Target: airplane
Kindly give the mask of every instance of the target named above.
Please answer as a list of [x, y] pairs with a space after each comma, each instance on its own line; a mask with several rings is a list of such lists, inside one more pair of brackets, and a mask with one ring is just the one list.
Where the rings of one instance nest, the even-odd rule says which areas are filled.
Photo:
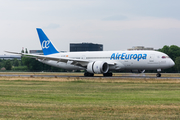
[[156, 51], [143, 50], [133, 51], [104, 51], [82, 52], [59, 52], [57, 48], [53, 45], [52, 41], [48, 39], [48, 38], [41, 28], [36, 28], [40, 41], [41, 47], [43, 51], [44, 55], [21, 53], [5, 51], [6, 52], [16, 54], [20, 54], [25, 57], [27, 57], [34, 58], [40, 62], [56, 67], [65, 69], [70, 70], [85, 70], [84, 76], [94, 76], [94, 74], [103, 74], [103, 76], [113, 76], [112, 72], [110, 71], [117, 70], [130, 70], [134, 73], [144, 73], [146, 69], [147, 70], [157, 70], [157, 74], [156, 75], [157, 77], [161, 77], [161, 70], [169, 68], [175, 65], [174, 61], [167, 55], [164, 53]]

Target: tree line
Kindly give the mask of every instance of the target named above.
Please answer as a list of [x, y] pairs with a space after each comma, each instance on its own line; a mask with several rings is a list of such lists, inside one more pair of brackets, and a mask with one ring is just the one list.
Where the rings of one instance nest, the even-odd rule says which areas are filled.
[[[0, 67], [2, 72], [3, 69], [1, 68], [5, 68], [5, 70], [14, 71], [23, 71], [27, 72], [25, 71], [32, 72], [38, 72], [42, 71], [49, 72], [66, 72], [66, 70], [59, 68], [47, 65], [42, 63], [38, 61], [33, 58], [23, 57], [22, 55], [21, 60], [17, 60], [16, 58], [12, 60], [10, 60], [0, 59]], [[24, 50], [21, 51], [21, 53], [28, 53], [27, 47], [24, 52]]]
[[[22, 57], [21, 60], [17, 60], [16, 58], [12, 60], [4, 60], [0, 59], [0, 65], [1, 71], [5, 70], [12, 71], [18, 71], [33, 72], [38, 72], [42, 71], [49, 72], [65, 72], [66, 70], [59, 68], [58, 68], [44, 64], [38, 61], [33, 58]], [[6, 69], [3, 69], [4, 68]]]
[[[1, 70], [3, 67], [7, 70], [16, 71], [26, 71], [37, 72], [41, 71], [50, 72], [65, 72], [66, 70], [59, 68], [58, 68], [44, 64], [38, 61], [33, 58], [22, 57], [21, 60], [14, 59], [12, 60], [4, 60], [0, 59], [0, 66]], [[180, 71], [180, 47], [173, 45], [169, 46], [166, 45], [162, 48], [157, 50], [166, 54], [175, 62], [175, 66], [174, 66], [171, 68], [163, 70], [162, 72], [171, 73], [179, 73]], [[28, 53], [27, 49], [25, 51], [23, 50], [20, 52], [25, 53], [23, 52]], [[147, 71], [150, 72], [157, 72], [155, 71]]]

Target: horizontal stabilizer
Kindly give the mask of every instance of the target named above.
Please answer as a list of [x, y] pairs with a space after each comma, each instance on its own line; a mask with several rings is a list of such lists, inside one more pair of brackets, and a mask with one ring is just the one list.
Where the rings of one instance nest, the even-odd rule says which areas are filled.
[[15, 52], [5, 51], [3, 51], [7, 53], [18, 54], [22, 55], [22, 53]]

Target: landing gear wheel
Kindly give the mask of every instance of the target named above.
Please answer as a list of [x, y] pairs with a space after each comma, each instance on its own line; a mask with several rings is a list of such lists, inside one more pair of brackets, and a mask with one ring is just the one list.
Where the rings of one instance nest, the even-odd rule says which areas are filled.
[[159, 73], [156, 74], [157, 77], [161, 77], [161, 74]]
[[113, 74], [111, 73], [104, 73], [103, 76], [106, 77], [112, 77]]
[[86, 77], [93, 77], [95, 75], [92, 73], [85, 72], [84, 75]]
[[161, 77], [161, 73], [160, 75], [161, 69], [157, 69], [157, 74], [156, 75], [157, 77]]

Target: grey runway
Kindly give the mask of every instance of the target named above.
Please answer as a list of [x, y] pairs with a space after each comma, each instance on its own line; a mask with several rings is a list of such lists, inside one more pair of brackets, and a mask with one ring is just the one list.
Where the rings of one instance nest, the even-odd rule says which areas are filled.
[[132, 78], [136, 79], [138, 78], [141, 79], [145, 79], [149, 78], [150, 80], [150, 78], [159, 79], [180, 79], [180, 77], [159, 77], [144, 75], [136, 75], [122, 76], [114, 76], [110, 77], [98, 76], [91, 77], [77, 76], [73, 76], [59, 75], [27, 75], [21, 74], [23, 75], [19, 74], [21, 75], [9, 74], [0, 74], [0, 76], [13, 77], [13, 76], [16, 77], [38, 77], [53, 78], [69, 78], [67, 77], [72, 78], [78, 78], [76, 77], [81, 78], [100, 78], [107, 79], [105, 78], [112, 79], [116, 79], [120, 78], [118, 79], [125, 78], [130, 78], [134, 79]]

